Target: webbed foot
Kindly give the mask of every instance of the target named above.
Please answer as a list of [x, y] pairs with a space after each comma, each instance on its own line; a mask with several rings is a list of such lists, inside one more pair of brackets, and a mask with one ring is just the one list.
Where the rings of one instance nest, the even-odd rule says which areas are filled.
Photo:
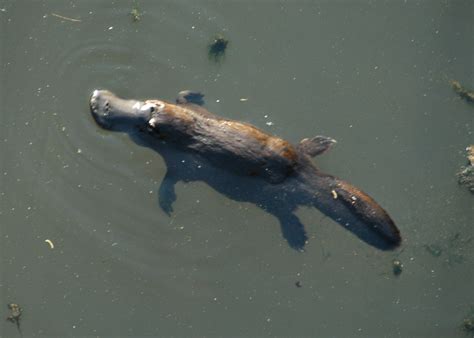
[[202, 93], [195, 91], [188, 90], [184, 90], [184, 91], [179, 92], [176, 101], [176, 103], [180, 104], [193, 103], [199, 105], [203, 105], [204, 103], [204, 99], [203, 101], [204, 96]]
[[319, 155], [325, 152], [331, 148], [337, 141], [329, 137], [319, 135], [312, 138], [306, 138], [300, 141], [300, 142], [297, 146], [298, 150], [312, 157]]
[[173, 211], [173, 204], [176, 200], [177, 197], [175, 191], [175, 185], [177, 181], [176, 177], [170, 175], [168, 171], [163, 179], [159, 188], [159, 204], [162, 209], [169, 217]]

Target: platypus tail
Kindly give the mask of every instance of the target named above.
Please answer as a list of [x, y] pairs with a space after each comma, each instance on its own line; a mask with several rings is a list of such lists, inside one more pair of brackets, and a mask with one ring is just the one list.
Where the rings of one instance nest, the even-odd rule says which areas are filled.
[[368, 243], [383, 249], [393, 249], [397, 247], [401, 244], [401, 237], [400, 232], [391, 218], [388, 214], [373, 198], [354, 186], [336, 177], [320, 172], [315, 168], [311, 168], [310, 172], [306, 172], [304, 181], [311, 186], [312, 191], [314, 198], [313, 202], [316, 207]]

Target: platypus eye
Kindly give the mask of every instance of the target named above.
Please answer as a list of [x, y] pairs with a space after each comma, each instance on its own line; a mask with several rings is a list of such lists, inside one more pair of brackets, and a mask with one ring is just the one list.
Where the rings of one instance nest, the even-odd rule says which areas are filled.
[[157, 107], [156, 106], [155, 104], [147, 103], [142, 106], [141, 106], [140, 110], [144, 112], [153, 113], [155, 112]]

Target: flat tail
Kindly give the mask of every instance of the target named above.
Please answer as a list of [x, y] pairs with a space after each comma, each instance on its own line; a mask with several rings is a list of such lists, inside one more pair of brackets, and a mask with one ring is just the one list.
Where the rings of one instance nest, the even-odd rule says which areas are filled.
[[349, 210], [351, 210], [358, 218], [386, 241], [394, 248], [399, 246], [402, 240], [399, 230], [389, 215], [375, 200], [365, 193], [354, 186], [344, 181], [335, 178], [335, 184], [332, 191], [333, 198], [341, 200]]
[[304, 182], [309, 183], [308, 187], [313, 197], [313, 205], [321, 211], [353, 233], [365, 242], [382, 250], [392, 250], [400, 246], [402, 239], [399, 230], [390, 216], [373, 198], [353, 185], [338, 178], [321, 172], [314, 168], [303, 173]]

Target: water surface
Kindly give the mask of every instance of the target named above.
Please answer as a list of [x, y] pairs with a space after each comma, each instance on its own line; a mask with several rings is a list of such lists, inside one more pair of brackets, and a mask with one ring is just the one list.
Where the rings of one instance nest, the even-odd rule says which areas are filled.
[[[447, 82], [453, 78], [474, 89], [473, 65], [474, 5], [471, 1], [173, 1], [4, 1], [0, 1], [0, 281], [1, 317], [8, 317], [7, 302], [19, 303], [24, 310], [21, 326], [24, 336], [105, 336], [186, 335], [295, 336], [465, 336], [461, 325], [473, 305], [473, 196], [457, 183], [455, 173], [466, 163], [464, 148], [473, 142], [472, 128], [474, 107], [457, 97]], [[379, 252], [312, 208], [297, 211], [311, 238], [304, 253], [291, 249], [283, 238], [277, 220], [254, 205], [230, 200], [202, 183], [178, 183], [174, 213], [169, 217], [158, 207], [157, 190], [167, 169], [161, 157], [149, 149], [138, 146], [125, 135], [104, 131], [95, 125], [88, 111], [88, 97], [95, 88], [108, 88], [124, 97], [173, 99], [182, 88], [205, 92], [207, 109], [229, 118], [246, 121], [296, 143], [303, 138], [322, 133], [338, 140], [336, 147], [316, 160], [321, 169], [361, 187], [389, 211], [405, 238], [399, 251]], [[218, 64], [208, 58], [206, 47], [217, 33], [231, 41], [225, 56]], [[19, 336], [15, 325], [0, 320], [0, 335], [7, 337]], [[391, 271], [394, 258], [403, 262], [403, 273], [396, 278]], [[129, 14], [135, 6], [141, 15], [136, 23]]]

